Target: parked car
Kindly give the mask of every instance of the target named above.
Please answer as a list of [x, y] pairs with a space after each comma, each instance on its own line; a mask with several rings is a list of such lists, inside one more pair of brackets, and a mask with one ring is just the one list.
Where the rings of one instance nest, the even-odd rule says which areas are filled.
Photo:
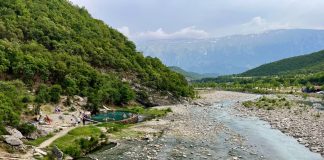
[[320, 92], [315, 92], [319, 94], [324, 94], [324, 91], [318, 91]]

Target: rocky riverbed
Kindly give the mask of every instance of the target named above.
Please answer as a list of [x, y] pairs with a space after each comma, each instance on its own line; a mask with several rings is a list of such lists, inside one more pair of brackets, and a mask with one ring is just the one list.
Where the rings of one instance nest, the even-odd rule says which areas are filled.
[[[298, 105], [299, 104], [294, 102], [302, 101], [302, 97], [289, 95], [281, 95], [290, 101], [294, 105], [288, 109], [289, 108], [276, 108], [272, 110], [260, 109], [255, 107], [247, 108], [242, 105], [235, 105], [235, 108], [241, 116], [254, 116], [258, 117], [263, 120], [269, 122], [272, 127], [278, 129], [287, 135], [295, 137], [299, 143], [307, 147], [312, 151], [320, 154], [324, 157], [324, 112], [321, 110], [319, 110], [312, 106]], [[311, 97], [306, 100], [312, 102], [321, 101], [320, 99], [316, 99]], [[269, 95], [266, 97], [274, 97], [274, 95]]]
[[285, 159], [305, 160], [309, 159], [316, 160], [324, 159], [318, 154], [313, 153], [303, 146], [297, 143], [295, 139], [283, 134], [277, 130], [271, 129], [269, 124], [254, 117], [245, 117], [249, 112], [244, 110], [243, 114], [238, 114], [238, 110], [234, 110], [234, 106], [240, 106], [240, 102], [247, 100], [259, 98], [259, 95], [232, 92], [218, 91], [205, 91], [198, 100], [190, 103], [172, 106], [166, 106], [172, 108], [173, 112], [162, 118], [138, 124], [131, 128], [129, 132], [142, 132], [144, 136], [133, 138], [125, 136], [121, 139], [117, 140], [117, 146], [110, 149], [104, 150], [90, 154], [90, 157], [98, 159], [227, 159], [231, 160], [246, 159], [250, 160], [263, 159], [268, 159], [287, 160]]

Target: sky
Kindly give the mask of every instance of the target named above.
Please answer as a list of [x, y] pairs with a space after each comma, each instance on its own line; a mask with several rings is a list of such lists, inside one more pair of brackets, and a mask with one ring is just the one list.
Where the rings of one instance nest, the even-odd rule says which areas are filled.
[[89, 11], [94, 18], [100, 19], [109, 25], [115, 28], [133, 40], [160, 39], [168, 39], [205, 38], [218, 37], [237, 34], [243, 34], [260, 33], [268, 30], [283, 29], [324, 29], [324, 0], [69, 0], [74, 4], [84, 7]]

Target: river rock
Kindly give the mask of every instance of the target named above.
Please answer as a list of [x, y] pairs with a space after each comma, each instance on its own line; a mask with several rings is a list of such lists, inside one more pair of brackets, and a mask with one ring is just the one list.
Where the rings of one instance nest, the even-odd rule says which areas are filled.
[[45, 136], [49, 135], [49, 134], [54, 132], [56, 130], [53, 128], [48, 128], [42, 127], [38, 127], [38, 134], [41, 136]]
[[39, 136], [38, 132], [36, 131], [34, 132], [29, 134], [25, 137], [28, 139], [34, 140], [38, 138]]
[[233, 160], [238, 160], [240, 158], [236, 157], [232, 157]]
[[45, 156], [48, 154], [46, 152], [40, 149], [36, 148], [34, 149], [34, 153], [38, 153]]
[[7, 143], [12, 146], [19, 146], [23, 144], [23, 142], [18, 138], [12, 135], [6, 135], [2, 137], [4, 138], [4, 139], [6, 143]]
[[8, 126], [5, 128], [8, 133], [13, 136], [19, 139], [23, 138], [23, 137], [22, 133], [15, 128]]
[[55, 145], [52, 150], [53, 155], [58, 159], [56, 160], [62, 160], [63, 158], [63, 152]]

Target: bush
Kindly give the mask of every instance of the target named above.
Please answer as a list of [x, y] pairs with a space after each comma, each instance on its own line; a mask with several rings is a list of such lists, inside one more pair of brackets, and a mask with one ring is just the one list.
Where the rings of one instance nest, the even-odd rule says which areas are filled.
[[24, 135], [27, 135], [34, 132], [35, 130], [36, 132], [36, 127], [34, 125], [27, 123], [23, 123], [19, 125], [17, 129]]
[[302, 98], [306, 100], [308, 96], [305, 92], [302, 96]]
[[246, 101], [242, 103], [243, 105], [244, 106], [248, 108], [252, 107], [253, 106], [253, 102], [251, 101]]
[[265, 109], [269, 110], [273, 110], [275, 108], [273, 106], [269, 106]]
[[51, 102], [57, 103], [60, 99], [60, 95], [62, 91], [62, 90], [61, 86], [56, 84], [57, 85], [53, 85], [50, 89], [49, 94]]
[[71, 112], [77, 111], [76, 110], [76, 108], [72, 106], [71, 106], [68, 111]]
[[5, 135], [7, 132], [4, 126], [2, 125], [0, 125], [0, 135]]
[[23, 103], [27, 103], [31, 102], [31, 98], [28, 96], [24, 96], [26, 97], [23, 97], [22, 101]]
[[101, 133], [99, 137], [100, 138], [107, 138], [107, 135], [103, 133]]
[[10, 98], [5, 95], [1, 93], [0, 94], [0, 126], [11, 125], [11, 126], [15, 126], [19, 124], [20, 119], [19, 114], [20, 116], [20, 110], [14, 110], [14, 102]]
[[48, 87], [46, 85], [42, 84], [41, 84], [38, 89], [36, 93], [36, 97], [35, 102], [38, 103], [45, 103], [50, 101], [50, 97], [48, 93], [49, 91]]
[[80, 156], [82, 152], [81, 151], [80, 146], [69, 146], [63, 150], [63, 152], [73, 157], [79, 157]]
[[85, 138], [82, 138], [78, 140], [79, 142], [80, 147], [81, 149], [87, 151], [85, 150], [90, 150], [97, 146], [99, 141], [98, 138], [91, 136], [91, 138], [89, 140]]

